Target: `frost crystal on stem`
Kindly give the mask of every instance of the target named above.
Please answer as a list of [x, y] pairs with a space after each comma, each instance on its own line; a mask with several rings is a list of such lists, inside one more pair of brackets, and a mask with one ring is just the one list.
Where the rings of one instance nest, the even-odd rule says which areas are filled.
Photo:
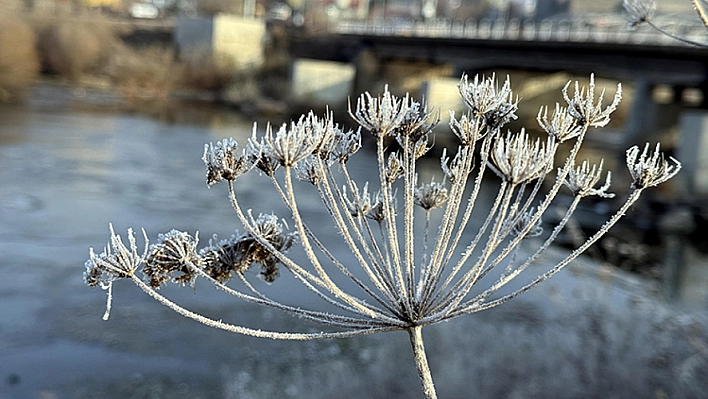
[[572, 100], [568, 94], [568, 88], [572, 82], [568, 82], [562, 90], [563, 97], [568, 104], [568, 114], [577, 120], [579, 126], [603, 127], [609, 123], [611, 113], [615, 111], [621, 100], [622, 88], [619, 82], [612, 103], [603, 109], [602, 104], [605, 91], [603, 89], [595, 103], [595, 89], [594, 74], [591, 74], [588, 87], [579, 88], [579, 83], [575, 81], [575, 88]]
[[652, 19], [656, 10], [656, 4], [654, 0], [623, 0], [623, 6], [628, 13], [627, 18], [629, 28], [635, 29], [640, 25], [649, 21]]
[[571, 191], [575, 195], [582, 197], [596, 195], [605, 198], [614, 198], [614, 193], [607, 193], [611, 183], [611, 172], [607, 172], [606, 180], [604, 185], [598, 189], [594, 188], [595, 184], [599, 181], [601, 177], [604, 160], [601, 160], [599, 165], [593, 164], [591, 169], [587, 160], [580, 165], [570, 170], [564, 183]]
[[[495, 76], [470, 79], [463, 74], [458, 89], [469, 109], [457, 119], [451, 111], [449, 125], [458, 142], [453, 158], [445, 148], [440, 159], [441, 182], [419, 183], [420, 158], [434, 146], [430, 136], [439, 119], [423, 105], [407, 96], [398, 99], [386, 89], [379, 97], [364, 92], [348, 113], [362, 128], [344, 132], [329, 111], [322, 118], [311, 112], [275, 130], [269, 124], [260, 136], [256, 125], [244, 151], [231, 138], [205, 145], [206, 184], [226, 183], [230, 204], [245, 231], [222, 240], [215, 236], [200, 250], [198, 237], [176, 230], [163, 234], [140, 255], [131, 229], [127, 248], [111, 228], [110, 243], [100, 255], [90, 250], [84, 273], [85, 283], [109, 290], [106, 318], [111, 305], [112, 281], [128, 278], [155, 300], [182, 315], [212, 327], [257, 337], [296, 340], [340, 338], [398, 330], [407, 331], [425, 398], [437, 397], [423, 342], [423, 327], [500, 305], [541, 283], [562, 269], [608, 231], [635, 203], [644, 189], [663, 183], [677, 174], [681, 166], [673, 157], [667, 162], [657, 146], [654, 152], [633, 147], [625, 154], [634, 189], [604, 225], [581, 246], [553, 266], [538, 261], [571, 218], [581, 200], [590, 195], [609, 199], [610, 172], [602, 186], [598, 187], [604, 165], [576, 164], [576, 157], [589, 128], [605, 126], [622, 98], [620, 85], [610, 105], [603, 107], [603, 91], [596, 98], [594, 77], [586, 88], [575, 82], [573, 96], [568, 93], [571, 81], [561, 90], [568, 108], [556, 105], [551, 117], [544, 106], [536, 117], [547, 137], [534, 139], [524, 131], [502, 134], [503, 125], [516, 118], [518, 103], [508, 78], [500, 85]], [[284, 332], [253, 329], [208, 318], [177, 305], [157, 291], [164, 284], [192, 285], [200, 278], [236, 299], [272, 308], [333, 329], [325, 332]], [[260, 172], [264, 187], [258, 187], [259, 193], [272, 185], [273, 195], [282, 200], [289, 215], [285, 219], [266, 212], [255, 218], [240, 196], [237, 177], [254, 169]], [[254, 275], [268, 283], [283, 284], [275, 279], [284, 273], [330, 307], [330, 311], [310, 310], [296, 304], [272, 300], [261, 286], [252, 282]], [[543, 235], [542, 218], [564, 185], [575, 195], [563, 217], [525, 260], [519, 247], [524, 239]], [[376, 162], [366, 183], [354, 180], [347, 165], [361, 147], [361, 129], [367, 130], [376, 138]], [[322, 216], [301, 211], [301, 191], [315, 192], [322, 204]], [[560, 142], [575, 140], [555, 179], [545, 179], [553, 166]], [[485, 178], [498, 186], [490, 204], [476, 204]], [[534, 263], [545, 269], [541, 274], [527, 270]], [[472, 225], [474, 211], [482, 215], [480, 225]], [[310, 185], [296, 188], [298, 179]], [[246, 273], [259, 264], [259, 273]], [[323, 221], [330, 221], [330, 229], [323, 228]], [[140, 270], [147, 281], [135, 276]], [[391, 143], [399, 147], [396, 151], [389, 150]], [[507, 285], [517, 278], [522, 284]], [[424, 217], [414, 208], [422, 206]], [[486, 173], [489, 167], [497, 176]]]
[[668, 158], [674, 163], [672, 165], [664, 159], [664, 154], [660, 152], [660, 143], [657, 143], [655, 153], [649, 154], [649, 143], [647, 143], [640, 155], [640, 151], [638, 146], [634, 146], [626, 151], [626, 161], [630, 174], [633, 179], [632, 188], [642, 189], [655, 186], [664, 182], [675, 176], [681, 168], [681, 164], [673, 157]]

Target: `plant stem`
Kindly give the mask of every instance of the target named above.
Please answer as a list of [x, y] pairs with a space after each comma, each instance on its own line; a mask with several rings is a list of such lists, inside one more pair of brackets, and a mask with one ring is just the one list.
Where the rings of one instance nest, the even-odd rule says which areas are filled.
[[411, 344], [413, 351], [416, 365], [421, 382], [424, 395], [426, 399], [437, 399], [437, 396], [427, 360], [422, 335], [422, 326], [415, 326], [408, 329]]

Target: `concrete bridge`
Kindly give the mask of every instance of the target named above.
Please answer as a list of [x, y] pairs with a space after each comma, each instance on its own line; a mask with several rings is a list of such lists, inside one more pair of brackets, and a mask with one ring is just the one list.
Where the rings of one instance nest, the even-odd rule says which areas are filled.
[[[626, 81], [644, 80], [652, 84], [667, 84], [678, 88], [687, 87], [708, 89], [708, 49], [688, 45], [646, 27], [631, 32], [619, 16], [592, 16], [570, 20], [518, 21], [467, 20], [423, 22], [399, 19], [364, 21], [338, 21], [327, 28], [314, 34], [293, 35], [292, 52], [295, 57], [348, 62], [355, 62], [362, 51], [370, 52], [378, 61], [407, 60], [453, 65], [457, 73], [501, 68], [555, 72], [564, 71], [585, 75], [593, 71], [596, 75]], [[706, 29], [699, 21], [676, 21], [673, 27], [674, 33], [697, 41], [708, 40]]]
[[[631, 32], [620, 15], [596, 15], [570, 20], [559, 19], [539, 21], [444, 20], [429, 22], [395, 19], [365, 21], [357, 20], [339, 20], [324, 29], [296, 32], [291, 35], [291, 53], [295, 58], [340, 62], [348, 68], [347, 73], [340, 73], [341, 79], [353, 79], [349, 92], [343, 91], [344, 96], [372, 89], [361, 84], [362, 75], [378, 73], [386, 63], [406, 61], [434, 66], [447, 64], [449, 92], [441, 98], [456, 97], [456, 84], [462, 71], [471, 74], [498, 69], [553, 72], [563, 71], [586, 76], [593, 72], [597, 77], [609, 78], [633, 84], [632, 107], [619, 142], [615, 143], [618, 150], [648, 139], [656, 130], [661, 112], [652, 98], [653, 89], [659, 84], [673, 89], [671, 102], [680, 103], [686, 89], [690, 88], [699, 97], [691, 106], [696, 109], [686, 121], [682, 111], [670, 116], [680, 126], [683, 148], [677, 149], [684, 158], [691, 191], [701, 196], [708, 195], [708, 173], [708, 158], [699, 154], [708, 153], [708, 127], [708, 63], [708, 47], [691, 46], [646, 27]], [[673, 33], [692, 40], [708, 42], [708, 31], [698, 19], [674, 22], [670, 28]], [[310, 80], [317, 79], [317, 72], [302, 73]], [[333, 87], [331, 77], [338, 77], [337, 72], [330, 72], [329, 87]], [[428, 97], [432, 105], [439, 103]]]

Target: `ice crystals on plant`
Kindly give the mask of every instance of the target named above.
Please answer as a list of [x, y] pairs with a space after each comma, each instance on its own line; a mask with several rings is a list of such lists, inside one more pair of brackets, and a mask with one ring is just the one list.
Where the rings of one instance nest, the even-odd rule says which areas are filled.
[[254, 136], [251, 141], [254, 148], [260, 151], [260, 153], [275, 159], [283, 166], [290, 167], [294, 166], [297, 162], [314, 153], [320, 146], [324, 137], [329, 135], [326, 128], [328, 121], [317, 118], [312, 111], [307, 116], [303, 115], [297, 122], [291, 121], [290, 124], [283, 124], [275, 134], [271, 125], [267, 126], [263, 140], [259, 141]]
[[541, 144], [540, 138], [535, 143], [531, 142], [523, 127], [520, 132], [513, 135], [509, 132], [505, 137], [497, 137], [491, 150], [489, 166], [502, 179], [514, 185], [528, 182], [544, 176], [552, 167], [555, 151], [557, 147], [553, 136], [549, 136], [545, 144]]
[[540, 108], [537, 118], [540, 127], [550, 135], [555, 137], [558, 142], [561, 143], [574, 138], [581, 134], [583, 130], [582, 126], [578, 124], [578, 120], [570, 115], [567, 108], [562, 107], [557, 103], [550, 120], [548, 118], [548, 107], [544, 106]]
[[110, 314], [112, 298], [112, 285], [115, 280], [132, 277], [142, 264], [147, 253], [148, 239], [144, 229], [143, 234], [145, 242], [145, 249], [142, 255], [138, 254], [136, 242], [133, 230], [128, 228], [128, 237], [130, 248], [126, 247], [119, 235], [115, 234], [112, 223], [108, 225], [111, 233], [109, 245], [106, 246], [103, 252], [97, 255], [91, 247], [89, 251], [89, 259], [85, 263], [84, 280], [87, 285], [93, 287], [98, 285], [103, 289], [108, 291], [107, 296], [106, 310], [102, 319], [107, 320]]
[[525, 239], [539, 236], [543, 233], [543, 229], [541, 226], [542, 223], [541, 218], [538, 218], [534, 224], [534, 220], [536, 208], [532, 207], [520, 217], [519, 217], [512, 228], [511, 233], [514, 236], [519, 236], [525, 232], [528, 228], [528, 232], [521, 238]]
[[448, 189], [444, 186], [444, 181], [441, 183], [435, 182], [433, 177], [430, 183], [424, 184], [415, 189], [414, 203], [427, 211], [439, 207], [447, 201], [448, 197]]
[[372, 200], [368, 190], [368, 182], [366, 182], [361, 191], [357, 187], [356, 183], [352, 183], [353, 187], [352, 198], [350, 200], [346, 194], [346, 186], [344, 186], [344, 192], [345, 194], [344, 199], [350, 213], [353, 217], [364, 217], [369, 213], [376, 204], [376, 202]]
[[623, 6], [628, 13], [627, 18], [628, 25], [630, 29], [636, 29], [638, 26], [651, 20], [656, 10], [656, 4], [654, 0], [623, 0]]
[[514, 99], [508, 76], [501, 88], [499, 86], [494, 73], [491, 77], [481, 77], [477, 74], [472, 82], [469, 83], [467, 74], [463, 74], [458, 87], [460, 94], [475, 116], [482, 117], [488, 128], [495, 129], [500, 127], [510, 121], [517, 119], [516, 112], [518, 108], [518, 98]]
[[570, 85], [570, 81], [565, 85], [562, 91], [563, 96], [568, 105], [568, 113], [571, 117], [575, 118], [580, 126], [603, 127], [609, 123], [611, 113], [615, 111], [621, 100], [622, 92], [622, 86], [619, 82], [612, 103], [603, 110], [602, 105], [605, 90], [603, 89], [595, 103], [595, 87], [594, 74], [591, 73], [588, 87], [579, 88], [579, 84], [576, 80], [574, 94], [572, 100], [568, 94], [568, 89]]
[[193, 237], [188, 233], [173, 229], [167, 233], [159, 235], [156, 243], [151, 245], [149, 253], [145, 259], [145, 265], [143, 272], [151, 287], [158, 288], [172, 277], [172, 280], [176, 283], [184, 285], [193, 285], [197, 275], [194, 268], [201, 266], [201, 259], [198, 254], [196, 249], [198, 242], [198, 233]]
[[368, 130], [377, 137], [384, 135], [388, 135], [391, 131], [400, 125], [409, 112], [410, 103], [410, 99], [408, 95], [403, 98], [399, 98], [391, 94], [388, 89], [388, 85], [385, 85], [383, 94], [376, 98], [372, 97], [368, 92], [363, 93], [357, 102], [356, 109], [353, 111], [350, 103], [348, 111], [351, 117], [363, 127]]
[[668, 180], [677, 174], [681, 168], [681, 163], [673, 157], [668, 158], [673, 162], [673, 166], [664, 159], [664, 154], [660, 152], [660, 144], [657, 143], [656, 148], [653, 154], [649, 154], [649, 143], [647, 143], [640, 155], [640, 151], [638, 146], [634, 146], [626, 151], [626, 161], [630, 174], [633, 179], [632, 188], [638, 189], [642, 189], [655, 186]]
[[241, 151], [241, 155], [237, 154], [238, 144], [233, 138], [223, 139], [215, 143], [204, 144], [204, 153], [202, 159], [207, 168], [206, 181], [208, 186], [215, 184], [222, 180], [234, 181], [239, 176], [247, 172], [252, 167], [245, 150]]
[[463, 113], [459, 120], [455, 118], [455, 110], [449, 110], [450, 117], [449, 126], [453, 133], [460, 139], [462, 147], [471, 145], [484, 136], [483, 124], [481, 122], [482, 118], [471, 118], [465, 113]]
[[570, 189], [573, 195], [582, 197], [596, 195], [603, 198], [613, 198], [615, 194], [607, 192], [611, 183], [611, 174], [608, 170], [605, 184], [599, 188], [593, 188], [601, 178], [604, 160], [600, 161], [599, 165], [595, 164], [591, 167], [587, 160], [580, 165], [570, 169], [566, 178], [563, 184]]

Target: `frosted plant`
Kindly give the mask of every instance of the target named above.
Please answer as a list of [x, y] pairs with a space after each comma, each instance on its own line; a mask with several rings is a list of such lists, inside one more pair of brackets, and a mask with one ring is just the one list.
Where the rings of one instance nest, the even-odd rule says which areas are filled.
[[[98, 255], [91, 250], [84, 277], [87, 284], [109, 290], [106, 314], [110, 311], [113, 281], [128, 278], [157, 301], [184, 316], [216, 328], [257, 337], [294, 340], [341, 338], [398, 330], [407, 330], [425, 398], [437, 397], [423, 343], [423, 327], [498, 306], [541, 283], [565, 267], [617, 223], [644, 191], [673, 177], [682, 168], [679, 162], [645, 146], [628, 149], [626, 161], [633, 182], [627, 199], [596, 233], [557, 263], [537, 262], [568, 222], [581, 200], [589, 196], [611, 198], [609, 172], [601, 186], [603, 164], [576, 163], [576, 157], [589, 129], [606, 125], [622, 97], [619, 84], [612, 102], [604, 106], [602, 93], [596, 96], [593, 76], [586, 87], [570, 83], [561, 90], [567, 105], [556, 105], [549, 119], [546, 106], [539, 111], [538, 121], [547, 138], [531, 138], [524, 129], [517, 133], [501, 131], [506, 123], [516, 118], [517, 102], [508, 79], [500, 86], [494, 77], [462, 77], [458, 89], [470, 109], [458, 118], [451, 112], [449, 126], [460, 143], [455, 150], [442, 150], [440, 178], [422, 182], [417, 169], [420, 158], [432, 148], [431, 133], [436, 124], [426, 106], [407, 97], [398, 98], [387, 90], [378, 97], [365, 93], [349, 111], [352, 118], [375, 137], [378, 182], [354, 182], [347, 165], [361, 146], [360, 130], [346, 130], [335, 123], [331, 112], [320, 118], [312, 113], [277, 129], [267, 126], [261, 137], [256, 126], [244, 150], [238, 151], [238, 144], [230, 138], [205, 146], [206, 184], [226, 183], [232, 208], [245, 229], [224, 240], [214, 236], [199, 250], [199, 236], [173, 230], [161, 236], [140, 255], [132, 230], [128, 230], [128, 247], [112, 229], [109, 245]], [[281, 310], [330, 328], [322, 332], [277, 332], [250, 328], [199, 315], [167, 299], [158, 289], [166, 283], [192, 285], [200, 278], [237, 299]], [[253, 215], [239, 200], [238, 177], [256, 169], [290, 211], [285, 218], [270, 214]], [[253, 267], [259, 267], [258, 277], [272, 284], [285, 272], [331, 306], [332, 312], [316, 311], [272, 299], [251, 280]], [[304, 220], [294, 188], [296, 182], [315, 188], [338, 236], [349, 249], [346, 253], [331, 252], [316, 235], [323, 218]], [[573, 199], [563, 218], [546, 234], [540, 220], [561, 190], [567, 187]], [[487, 168], [498, 175], [496, 196], [489, 207], [476, 204]], [[481, 226], [471, 226], [471, 214], [476, 211], [485, 216]], [[535, 246], [527, 257], [519, 256], [522, 241]], [[567, 154], [558, 154], [559, 143], [575, 140]], [[387, 150], [393, 139], [399, 145], [395, 153]], [[553, 168], [556, 159], [564, 160], [560, 169]], [[552, 173], [548, 186], [544, 190], [542, 182]], [[294, 249], [302, 250], [298, 257], [289, 254]], [[342, 279], [351, 281], [344, 290]], [[438, 225], [431, 235], [433, 221]]]
[[[662, 34], [689, 45], [704, 47], [708, 46], [708, 43], [696, 41], [680, 35], [668, 30], [655, 22], [656, 8], [656, 0], [623, 0], [623, 5], [627, 13], [627, 20], [629, 29], [636, 29], [641, 25], [646, 24]], [[708, 11], [705, 0], [690, 0], [693, 7], [704, 26], [708, 29]]]

